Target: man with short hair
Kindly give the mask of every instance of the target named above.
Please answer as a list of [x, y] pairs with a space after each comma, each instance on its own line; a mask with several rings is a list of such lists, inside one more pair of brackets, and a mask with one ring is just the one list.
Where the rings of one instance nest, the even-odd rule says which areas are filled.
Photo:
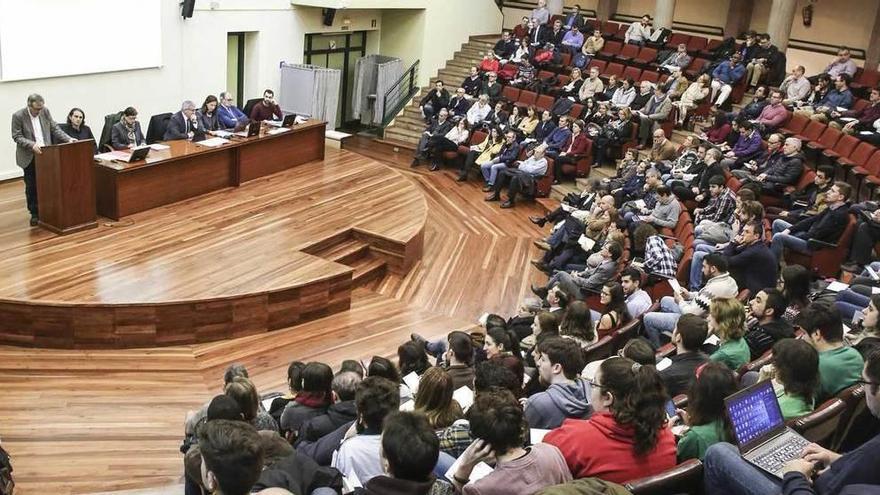
[[772, 45], [769, 34], [763, 33], [758, 36], [758, 45], [752, 55], [752, 58], [746, 67], [746, 79], [751, 88], [757, 87], [763, 75], [773, 70], [773, 64], [778, 62], [779, 52], [776, 46]]
[[61, 129], [53, 119], [48, 109], [44, 105], [44, 98], [38, 94], [30, 94], [27, 99], [27, 106], [14, 113], [11, 120], [11, 136], [16, 145], [16, 164], [23, 169], [23, 178], [25, 186], [26, 205], [30, 215], [30, 225], [35, 227], [38, 223], [38, 209], [35, 155], [42, 155], [42, 147], [57, 143], [65, 143], [75, 141]]
[[437, 80], [434, 85], [421, 99], [419, 103], [419, 108], [425, 121], [430, 122], [436, 112], [443, 108], [447, 108], [449, 105], [450, 97], [449, 92], [445, 89], [443, 80]]
[[[721, 107], [727, 100], [734, 86], [736, 86], [745, 74], [745, 68], [741, 62], [741, 57], [739, 53], [734, 53], [727, 63], [720, 63], [714, 70], [712, 74], [711, 91], [710, 101], [713, 101], [714, 106]], [[716, 94], [718, 95], [716, 100]]]
[[644, 290], [640, 287], [642, 279], [641, 271], [633, 267], [628, 267], [621, 273], [621, 283], [626, 299], [627, 309], [632, 319], [638, 318], [649, 309], [652, 303], [651, 296]]
[[663, 61], [659, 63], [660, 68], [665, 70], [670, 73], [674, 73], [677, 68], [679, 72], [689, 66], [693, 58], [688, 54], [686, 44], [680, 43], [677, 47], [676, 51], [669, 54]]
[[654, 225], [659, 228], [667, 228], [674, 229], [677, 225], [681, 209], [681, 205], [666, 185], [661, 185], [656, 188], [657, 200], [653, 209], [648, 215], [635, 215], [628, 212], [625, 217], [629, 222], [630, 231], [634, 231], [640, 222], [648, 223]]
[[224, 129], [234, 129], [240, 125], [246, 123], [248, 120], [247, 116], [235, 104], [235, 100], [232, 94], [228, 91], [224, 91], [219, 94], [219, 100], [220, 104], [217, 112], [219, 121]]
[[747, 331], [744, 337], [750, 349], [752, 361], [756, 359], [772, 348], [775, 343], [782, 339], [794, 337], [794, 330], [791, 324], [783, 318], [788, 303], [783, 293], [776, 288], [771, 287], [759, 290], [750, 301], [748, 307], [749, 315], [747, 319]]
[[833, 111], [839, 112], [843, 109], [846, 110], [851, 108], [855, 100], [849, 86], [851, 79], [847, 74], [841, 74], [833, 79], [834, 88], [828, 91], [813, 107], [803, 108], [794, 112], [804, 115], [808, 115], [810, 119], [824, 123], [828, 123], [832, 116]]
[[274, 117], [278, 119], [283, 119], [283, 113], [279, 105], [274, 100], [274, 92], [270, 89], [266, 89], [263, 94], [263, 98], [261, 102], [255, 105], [251, 111], [250, 120], [260, 122], [266, 120], [270, 120]]
[[848, 183], [842, 182], [836, 182], [826, 194], [824, 199], [828, 205], [826, 209], [816, 215], [805, 218], [794, 225], [781, 219], [775, 220], [772, 225], [773, 233], [771, 248], [778, 262], [782, 260], [784, 249], [787, 248], [805, 254], [813, 253], [807, 242], [811, 239], [835, 244], [848, 223], [849, 208], [847, 202], [853, 188]]
[[528, 36], [529, 44], [537, 49], [546, 45], [550, 40], [550, 28], [543, 22], [539, 22], [538, 20], [533, 18], [530, 22], [530, 31]]
[[486, 201], [499, 201], [500, 193], [504, 186], [508, 184], [508, 197], [499, 207], [504, 208], [510, 208], [514, 206], [518, 194], [522, 192], [531, 192], [536, 185], [536, 181], [547, 173], [548, 165], [544, 149], [540, 146], [534, 149], [532, 156], [517, 163], [515, 167], [501, 169], [494, 182], [494, 191], [486, 197]]
[[560, 49], [565, 52], [574, 53], [580, 51], [585, 40], [583, 34], [577, 29], [570, 29], [565, 32], [561, 42]]
[[824, 401], [858, 381], [860, 372], [864, 363], [861, 354], [854, 348], [847, 345], [844, 341], [844, 335], [843, 326], [838, 308], [833, 304], [814, 302], [802, 310], [796, 319], [794, 324], [806, 332], [805, 340], [815, 348], [819, 355], [819, 376], [820, 380], [819, 389], [816, 395], [817, 403]]
[[857, 71], [857, 67], [855, 63], [851, 58], [851, 51], [846, 47], [840, 47], [837, 53], [837, 57], [824, 69], [823, 73], [833, 79], [842, 74], [847, 74], [850, 78], [854, 77]]
[[736, 206], [736, 196], [726, 185], [723, 176], [716, 175], [709, 179], [709, 192], [710, 198], [706, 207], [694, 209], [695, 223], [695, 236], [699, 237], [702, 231], [716, 224], [722, 224], [729, 225], [733, 222]]
[[588, 79], [584, 80], [578, 92], [578, 96], [582, 102], [595, 97], [596, 94], [601, 94], [604, 90], [604, 84], [599, 75], [599, 70], [597, 66], [590, 67]]
[[509, 129], [505, 134], [505, 141], [499, 153], [493, 158], [480, 166], [483, 177], [486, 184], [482, 192], [488, 192], [493, 191], [499, 173], [514, 163], [520, 152], [520, 146], [516, 140], [516, 133]]
[[706, 283], [698, 292], [691, 292], [682, 287], [680, 292], [676, 293], [672, 296], [666, 296], [661, 299], [660, 311], [646, 314], [643, 319], [645, 334], [655, 349], [661, 346], [660, 337], [661, 333], [671, 333], [682, 314], [694, 314], [698, 316], [705, 316], [708, 312], [709, 306], [714, 298], [731, 298], [736, 296], [738, 292], [737, 283], [728, 272], [728, 264], [726, 258], [719, 253], [711, 253], [703, 258], [703, 277]]
[[585, 365], [582, 351], [578, 343], [573, 340], [560, 337], [549, 337], [538, 342], [535, 353], [535, 360], [541, 384], [547, 387], [546, 391], [537, 393], [528, 398], [524, 406], [524, 416], [530, 428], [551, 429], [559, 427], [566, 418], [585, 419], [592, 411], [590, 404], [590, 388], [588, 382], [578, 377]]
[[548, 290], [558, 285], [567, 294], [578, 296], [582, 294], [582, 289], [597, 291], [606, 283], [613, 279], [617, 266], [617, 261], [622, 254], [622, 247], [615, 241], [606, 241], [599, 252], [603, 258], [600, 264], [594, 268], [588, 268], [580, 272], [572, 272], [558, 271], [550, 278], [545, 286], [539, 287], [532, 285], [531, 291], [545, 300]]
[[647, 146], [653, 132], [660, 130], [660, 123], [666, 121], [672, 108], [671, 100], [660, 85], [653, 88], [653, 94], [641, 110], [634, 111], [634, 120], [636, 117], [639, 121], [638, 141], [643, 147]]
[[748, 121], [740, 122], [740, 135], [732, 149], [725, 154], [725, 158], [721, 162], [722, 168], [732, 169], [739, 168], [748, 161], [758, 156], [761, 152], [762, 138], [760, 133], [755, 128], [754, 124]]
[[[449, 111], [445, 108], [441, 108], [438, 113], [428, 124], [420, 137], [412, 163], [410, 167], [415, 167], [419, 165], [421, 160], [427, 159], [434, 137], [440, 137], [444, 136], [452, 129], [454, 125], [449, 117]], [[488, 110], [488, 103], [486, 107]]]
[[663, 129], [656, 129], [652, 131], [652, 146], [648, 156], [651, 163], [674, 160], [677, 154], [677, 148], [675, 144], [667, 138]]
[[531, 11], [531, 17], [537, 25], [541, 25], [545, 24], [549, 21], [550, 17], [550, 12], [546, 5], [546, 0], [538, 0], [536, 8]]
[[576, 30], [580, 31], [585, 29], [585, 22], [584, 17], [581, 13], [581, 7], [579, 4], [575, 4], [569, 14], [565, 18], [563, 25], [563, 29], [568, 30]]
[[187, 100], [182, 103], [180, 111], [176, 113], [169, 119], [163, 139], [167, 141], [185, 139], [191, 140], [198, 133], [204, 134], [205, 130], [200, 128], [197, 117], [195, 104], [191, 100]]
[[[761, 185], [762, 193], [775, 196], [781, 196], [789, 186], [794, 186], [803, 174], [804, 166], [804, 159], [801, 149], [802, 143], [799, 138], [786, 138], [780, 153], [775, 153], [767, 159], [763, 167], [756, 169], [752, 166], [747, 169], [758, 173], [756, 175], [742, 170], [734, 171], [734, 175], [741, 179], [756, 182]], [[773, 134], [778, 141], [783, 135]]]
[[470, 107], [470, 103], [468, 99], [464, 88], [459, 87], [456, 91], [456, 94], [449, 101], [447, 108], [454, 118], [465, 118]]
[[361, 376], [354, 372], [337, 372], [331, 383], [332, 402], [327, 411], [304, 422], [297, 437], [298, 440], [313, 442], [325, 435], [331, 433], [342, 425], [357, 419], [357, 408], [355, 402], [356, 392], [362, 380]]
[[787, 120], [789, 116], [789, 112], [782, 103], [783, 99], [783, 93], [779, 90], [773, 90], [770, 94], [769, 104], [765, 105], [758, 117], [752, 121], [756, 123], [764, 136], [769, 132], [773, 132]]
[[763, 227], [761, 221], [753, 221], [742, 227], [742, 232], [724, 247], [723, 253], [727, 258], [730, 272], [739, 287], [748, 289], [753, 294], [764, 287], [769, 287], [774, 285], [777, 279], [778, 265], [773, 254], [763, 240]]
[[502, 64], [506, 63], [514, 54], [517, 47], [517, 43], [512, 37], [510, 31], [504, 30], [502, 33], [502, 38], [496, 42], [493, 48], [493, 52], [496, 58], [498, 58]]
[[252, 488], [259, 478], [262, 470], [264, 457], [260, 437], [255, 428], [246, 422], [226, 419], [217, 419], [205, 423], [198, 431], [202, 471], [202, 484], [211, 493], [219, 495], [245, 495], [250, 493]]
[[503, 89], [501, 85], [497, 80], [498, 78], [497, 71], [491, 71], [486, 74], [486, 80], [481, 87], [480, 92], [481, 95], [486, 94], [491, 105], [495, 105], [499, 100]]
[[470, 100], [478, 97], [482, 84], [482, 79], [480, 76], [478, 68], [474, 66], [471, 66], [469, 75], [462, 81], [461, 87], [464, 88], [466, 95]]
[[651, 39], [652, 34], [651, 27], [651, 15], [645, 14], [638, 20], [631, 23], [625, 34], [624, 39], [625, 43], [630, 43], [642, 46]]
[[847, 134], [853, 135], [860, 131], [874, 131], [874, 122], [880, 119], [880, 88], [871, 88], [869, 98], [869, 105], [859, 110], [849, 110], [841, 112], [835, 109], [830, 114], [833, 120], [828, 123], [829, 126], [841, 130]]
[[812, 86], [809, 80], [804, 76], [805, 72], [805, 68], [801, 65], [797, 65], [785, 79], [780, 86], [780, 91], [783, 91], [785, 95], [782, 103], [789, 107], [806, 100], [812, 90]]
[[676, 353], [668, 358], [672, 363], [664, 369], [659, 371], [660, 376], [666, 386], [669, 396], [674, 397], [687, 392], [695, 375], [696, 369], [708, 361], [708, 356], [701, 351], [701, 347], [708, 336], [708, 326], [706, 320], [696, 315], [687, 314], [681, 316], [676, 323], [671, 340], [676, 349]]
[[492, 108], [489, 102], [489, 96], [484, 93], [479, 96], [478, 101], [473, 104], [466, 113], [466, 117], [471, 128], [473, 128], [483, 122], [492, 110]]
[[388, 414], [399, 409], [400, 401], [399, 386], [384, 378], [373, 376], [363, 379], [355, 395], [358, 419], [349, 429], [337, 452], [332, 465], [348, 478], [354, 473], [363, 484], [384, 472], [380, 453], [383, 422]]
[[832, 166], [826, 165], [817, 167], [813, 181], [802, 190], [793, 192], [785, 198], [789, 209], [778, 212], [778, 216], [785, 219], [787, 221], [795, 223], [808, 216], [815, 215], [825, 209], [826, 205], [824, 197], [826, 192], [833, 186], [834, 170]]

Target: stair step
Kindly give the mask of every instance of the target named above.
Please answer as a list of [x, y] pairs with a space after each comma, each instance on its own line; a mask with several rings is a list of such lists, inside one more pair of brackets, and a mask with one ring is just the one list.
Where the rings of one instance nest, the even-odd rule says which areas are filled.
[[552, 198], [536, 198], [535, 200], [543, 209], [546, 213], [550, 213], [560, 206], [560, 201]]
[[551, 186], [551, 189], [549, 197], [558, 201], [560, 201], [569, 193], [579, 193], [577, 186], [571, 183], [563, 183]]
[[366, 256], [356, 261], [352, 267], [354, 270], [352, 277], [352, 285], [356, 287], [365, 285], [384, 276], [387, 271], [387, 265], [386, 261], [378, 257], [370, 256]]
[[389, 146], [393, 148], [397, 148], [396, 152], [413, 152], [415, 149], [415, 144], [394, 139], [391, 139], [387, 137], [383, 139], [378, 138], [373, 141], [386, 146]]
[[353, 238], [351, 238], [337, 244], [318, 254], [322, 258], [338, 263], [350, 266], [362, 258], [368, 256], [369, 252], [369, 244]]

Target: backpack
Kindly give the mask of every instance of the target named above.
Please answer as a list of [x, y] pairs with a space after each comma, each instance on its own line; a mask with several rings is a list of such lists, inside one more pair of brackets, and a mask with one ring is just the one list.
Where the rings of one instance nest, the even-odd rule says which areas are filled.
[[574, 55], [571, 62], [571, 65], [580, 69], [584, 69], [590, 61], [590, 58], [582, 52], [579, 52]]
[[15, 484], [12, 477], [12, 472], [13, 470], [11, 462], [11, 457], [0, 445], [0, 495], [12, 495], [13, 493]]

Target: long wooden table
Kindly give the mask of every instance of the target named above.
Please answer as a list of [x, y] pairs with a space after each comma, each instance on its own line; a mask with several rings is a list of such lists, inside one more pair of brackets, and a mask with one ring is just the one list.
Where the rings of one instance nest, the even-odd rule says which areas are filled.
[[95, 176], [98, 215], [117, 220], [122, 217], [229, 187], [236, 187], [248, 181], [288, 169], [301, 164], [324, 158], [324, 146], [325, 122], [311, 120], [288, 131], [272, 135], [262, 131], [260, 136], [249, 138], [232, 138], [228, 144], [217, 147], [208, 147], [185, 140], [165, 142], [169, 149], [151, 152], [146, 160], [130, 163], [98, 161], [95, 166]]

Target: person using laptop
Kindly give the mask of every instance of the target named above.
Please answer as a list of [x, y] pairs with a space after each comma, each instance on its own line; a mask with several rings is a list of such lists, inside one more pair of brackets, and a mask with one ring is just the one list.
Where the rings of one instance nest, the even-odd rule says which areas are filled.
[[220, 104], [217, 113], [222, 128], [227, 129], [238, 129], [248, 122], [248, 118], [235, 104], [234, 98], [229, 91], [220, 92], [219, 99]]
[[[782, 470], [782, 479], [771, 477], [744, 459], [735, 445], [728, 443], [718, 443], [708, 449], [704, 463], [704, 476], [705, 492], [711, 494], [744, 495], [833, 495], [843, 493], [844, 487], [851, 486], [850, 494], [861, 493], [854, 485], [880, 485], [880, 472], [877, 468], [877, 454], [880, 450], [880, 435], [876, 435], [856, 449], [843, 454], [834, 452], [815, 444], [809, 444], [802, 451], [800, 457], [787, 461]], [[880, 419], [880, 353], [876, 352], [869, 356], [860, 374], [859, 381], [864, 389], [867, 408], [875, 418]]]
[[266, 89], [263, 94], [263, 98], [261, 102], [254, 105], [250, 115], [250, 119], [256, 121], [261, 122], [265, 120], [271, 120], [273, 116], [279, 120], [283, 118], [283, 114], [279, 105], [274, 100], [274, 93], [271, 89]]
[[863, 365], [863, 359], [857, 350], [846, 345], [840, 313], [836, 307], [832, 304], [813, 303], [801, 311], [794, 323], [806, 332], [805, 340], [813, 346], [819, 353], [820, 386], [817, 398], [820, 402], [834, 395], [858, 381], [860, 371]]

